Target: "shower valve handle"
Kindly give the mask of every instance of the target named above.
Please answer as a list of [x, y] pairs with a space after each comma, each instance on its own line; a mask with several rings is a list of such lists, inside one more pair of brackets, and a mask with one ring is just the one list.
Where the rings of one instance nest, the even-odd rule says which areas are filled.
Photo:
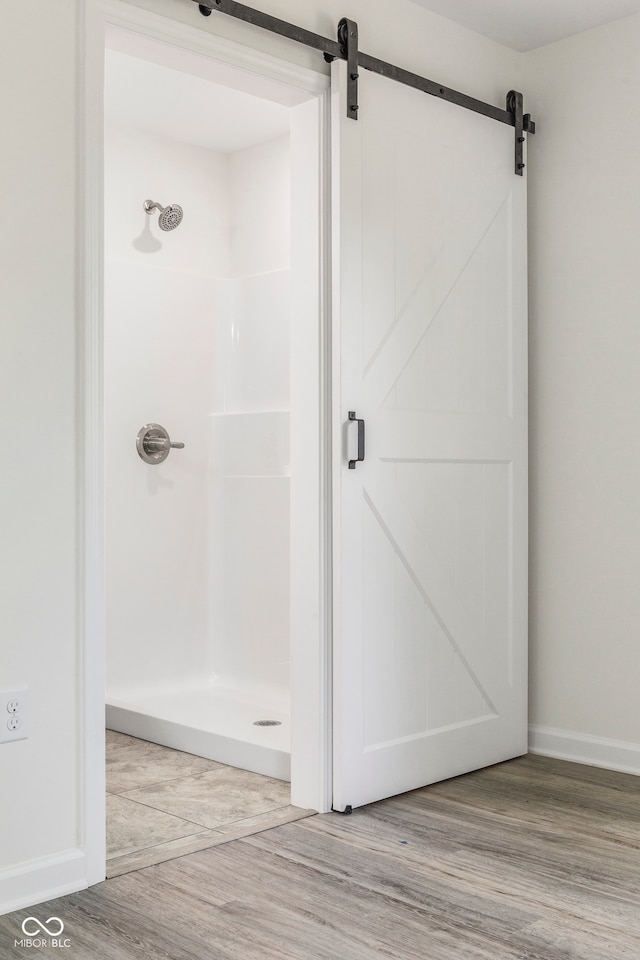
[[170, 448], [183, 449], [185, 445], [183, 442], [172, 442], [163, 437], [148, 437], [143, 440], [143, 445], [148, 452], [158, 452], [168, 447]]
[[158, 423], [150, 423], [143, 426], [138, 433], [136, 440], [136, 447], [138, 454], [143, 461], [151, 465], [156, 465], [163, 462], [168, 456], [171, 448], [178, 449], [183, 449], [185, 445], [183, 442], [172, 442], [166, 429]]

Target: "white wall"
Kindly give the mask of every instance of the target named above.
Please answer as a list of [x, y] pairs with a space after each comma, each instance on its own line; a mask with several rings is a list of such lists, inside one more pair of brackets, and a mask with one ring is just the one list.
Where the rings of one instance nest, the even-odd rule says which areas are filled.
[[[79, 613], [79, 573], [75, 562], [81, 515], [75, 507], [75, 479], [77, 475], [75, 365], [83, 316], [76, 299], [78, 224], [76, 214], [77, 101], [85, 82], [79, 73], [76, 41], [82, 8], [94, 9], [94, 0], [52, 0], [36, 12], [22, 0], [3, 0], [0, 12], [0, 88], [4, 138], [15, 150], [2, 152], [3, 211], [12, 231], [2, 231], [1, 283], [4, 324], [8, 327], [0, 354], [5, 455], [10, 456], [11, 472], [4, 471], [2, 558], [3, 620], [0, 674], [8, 684], [28, 683], [32, 691], [32, 739], [0, 748], [0, 779], [13, 784], [12, 792], [2, 791], [3, 816], [0, 820], [0, 847], [4, 872], [0, 876], [0, 911], [44, 899], [64, 889], [82, 888], [86, 875], [81, 853], [85, 838], [77, 798], [82, 796], [82, 773], [77, 762], [77, 712], [83, 696], [77, 685], [84, 646]], [[362, 49], [501, 105], [506, 91], [521, 84], [520, 56], [403, 0], [351, 0], [349, 14], [359, 21]], [[196, 5], [178, 0], [139, 0], [138, 6], [210, 32], [216, 32], [326, 72], [321, 55], [222, 16], [200, 17]], [[342, 0], [261, 0], [262, 9], [332, 37], [345, 10]], [[55, 429], [41, 435], [44, 414], [53, 414]], [[32, 858], [49, 856], [52, 861], [34, 863]]]
[[[640, 17], [635, 16], [531, 52], [525, 59], [527, 105], [540, 125], [529, 145], [530, 229], [531, 508], [531, 721], [537, 746], [640, 771], [640, 712], [638, 708], [640, 593], [638, 582], [640, 539], [640, 377], [640, 193], [638, 189], [640, 135], [633, 115], [640, 96]], [[631, 746], [599, 742], [597, 738], [628, 742]]]
[[76, 218], [76, 61], [77, 11], [75, 0], [56, 0], [38, 15], [20, 0], [5, 0], [0, 11], [0, 103], [5, 147], [0, 157], [4, 215], [9, 226], [0, 236], [0, 312], [2, 320], [2, 347], [0, 351], [0, 401], [4, 462], [0, 477], [0, 687], [28, 685], [30, 694], [31, 738], [0, 746], [0, 910], [24, 900], [43, 884], [47, 891], [81, 886], [85, 870], [78, 848], [80, 841], [78, 762], [79, 719], [77, 609], [76, 362], [75, 240]]
[[[227, 155], [109, 122], [105, 137], [105, 464], [107, 687], [108, 702], [135, 699], [138, 691], [212, 673], [211, 575], [209, 538], [211, 437], [210, 417], [214, 396], [217, 280], [229, 271], [229, 200]], [[172, 439], [185, 442], [185, 449], [172, 451], [164, 464], [149, 466], [138, 457], [134, 442], [141, 425], [154, 421], [166, 427]], [[145, 198], [182, 205], [185, 217], [177, 229], [165, 233], [159, 228], [157, 214], [147, 215], [142, 206]]]

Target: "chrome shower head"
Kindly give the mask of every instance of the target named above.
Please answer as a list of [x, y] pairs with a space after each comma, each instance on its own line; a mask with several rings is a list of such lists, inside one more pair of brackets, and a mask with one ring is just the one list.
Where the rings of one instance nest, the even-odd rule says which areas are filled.
[[172, 204], [165, 207], [152, 200], [145, 200], [144, 204], [144, 208], [147, 214], [151, 214], [154, 209], [158, 209], [160, 213], [158, 223], [160, 228], [164, 231], [170, 231], [178, 227], [183, 218], [183, 211], [180, 205]]

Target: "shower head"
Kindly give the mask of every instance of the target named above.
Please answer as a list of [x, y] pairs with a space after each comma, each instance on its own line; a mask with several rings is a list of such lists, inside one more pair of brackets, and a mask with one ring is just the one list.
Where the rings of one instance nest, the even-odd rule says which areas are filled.
[[183, 218], [183, 211], [180, 205], [172, 204], [165, 207], [152, 200], [145, 200], [144, 204], [144, 208], [147, 214], [151, 214], [154, 209], [158, 209], [160, 213], [158, 223], [160, 228], [164, 231], [170, 231], [178, 227]]

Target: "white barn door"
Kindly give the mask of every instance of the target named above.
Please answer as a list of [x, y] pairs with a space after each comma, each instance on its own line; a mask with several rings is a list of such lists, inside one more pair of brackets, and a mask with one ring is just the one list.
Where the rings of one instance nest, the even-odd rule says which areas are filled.
[[[333, 63], [332, 141], [333, 145], [334, 565], [334, 809], [354, 807], [523, 754], [527, 748], [527, 532], [526, 181], [514, 175], [514, 129], [361, 69], [358, 122], [346, 117], [346, 63]], [[356, 457], [358, 424], [349, 421], [349, 411], [365, 421], [365, 460], [349, 470], [347, 461]]]

